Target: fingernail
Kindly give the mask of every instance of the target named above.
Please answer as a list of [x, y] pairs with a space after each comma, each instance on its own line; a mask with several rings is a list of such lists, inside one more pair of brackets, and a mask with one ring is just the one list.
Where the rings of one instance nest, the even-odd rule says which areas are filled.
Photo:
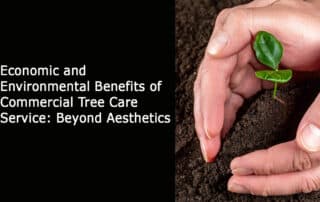
[[232, 174], [237, 175], [249, 175], [253, 174], [253, 170], [252, 169], [244, 168], [235, 168], [237, 169], [232, 169]]
[[233, 183], [228, 186], [228, 190], [232, 192], [239, 193], [243, 194], [250, 193], [250, 192], [247, 188], [243, 186], [238, 184]]
[[207, 156], [205, 144], [204, 145], [203, 141], [200, 141], [200, 144], [202, 155], [205, 161], [208, 163], [208, 159]]
[[303, 146], [310, 151], [320, 151], [320, 129], [316, 126], [312, 124], [309, 124], [303, 129], [301, 138]]
[[211, 40], [208, 45], [208, 49], [207, 50], [209, 54], [214, 55], [215, 55], [221, 51], [226, 45], [228, 41], [228, 38], [225, 33], [221, 32], [218, 32]]
[[233, 159], [230, 164], [230, 169], [232, 170], [236, 169], [240, 167], [239, 164], [241, 162], [240, 157], [237, 157]]

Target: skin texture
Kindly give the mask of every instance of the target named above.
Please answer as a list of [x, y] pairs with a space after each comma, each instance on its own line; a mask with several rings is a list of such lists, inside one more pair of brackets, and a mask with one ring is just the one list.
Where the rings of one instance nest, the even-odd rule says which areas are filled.
[[[216, 20], [215, 27], [209, 42], [194, 85], [194, 106], [195, 126], [205, 162], [212, 162], [219, 151], [222, 139], [231, 127], [235, 119], [237, 110], [241, 107], [245, 99], [255, 94], [262, 89], [274, 87], [271, 82], [261, 80], [255, 77], [255, 70], [268, 69], [256, 61], [252, 48], [252, 44], [255, 34], [261, 30], [269, 32], [276, 36], [282, 43], [284, 47], [284, 53], [280, 66], [294, 70], [296, 75], [300, 72], [313, 72], [317, 75], [320, 70], [320, 1], [282, 0], [257, 0], [248, 4], [224, 10], [219, 15]], [[320, 190], [320, 93], [302, 119], [298, 128], [295, 140], [275, 146], [265, 150], [256, 151], [234, 159], [230, 165], [233, 175], [228, 182], [228, 189], [233, 192], [267, 196], [272, 195], [284, 195], [303, 192], [308, 192]]]

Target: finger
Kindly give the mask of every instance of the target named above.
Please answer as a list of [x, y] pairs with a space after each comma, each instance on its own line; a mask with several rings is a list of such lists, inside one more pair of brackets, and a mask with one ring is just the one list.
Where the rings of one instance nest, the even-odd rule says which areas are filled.
[[195, 103], [194, 110], [196, 122], [196, 128], [201, 144], [202, 152], [206, 161], [209, 162], [213, 161], [220, 148], [220, 137], [224, 119], [224, 104], [226, 100], [229, 77], [236, 63], [236, 56], [218, 60], [205, 56], [200, 66], [196, 82], [195, 95]]
[[199, 72], [200, 80], [200, 93], [201, 101], [200, 99], [201, 112], [203, 119], [203, 124], [204, 130], [209, 140], [220, 135], [223, 124], [224, 116], [224, 105], [229, 95], [227, 93], [230, 91], [227, 91], [231, 73], [235, 67], [236, 63], [236, 55], [228, 58], [223, 59], [219, 59], [205, 58], [203, 62]]
[[203, 121], [202, 116], [200, 112], [200, 100], [199, 91], [200, 93], [199, 84], [199, 79], [198, 77], [194, 83], [194, 116], [196, 133], [200, 141], [200, 143], [202, 155], [205, 161], [208, 162], [207, 157], [205, 146], [203, 144], [203, 140], [205, 137], [205, 133], [203, 129]]
[[232, 161], [230, 167], [233, 174], [238, 175], [253, 175], [251, 174], [260, 175], [266, 175], [283, 173], [288, 172], [300, 171], [320, 166], [320, 152], [316, 153], [309, 153], [304, 151], [299, 148], [295, 141], [289, 141], [291, 142], [282, 143], [265, 150], [259, 150], [234, 159]]
[[257, 176], [253, 175], [249, 176], [238, 176], [236, 175], [231, 177], [228, 183], [228, 190], [232, 192], [247, 194], [267, 196], [276, 195], [287, 195], [297, 193], [307, 193], [320, 190], [320, 167], [316, 167], [311, 169], [299, 172], [288, 173], [276, 175], [262, 176]]
[[195, 126], [196, 132], [200, 142], [200, 146], [202, 154], [203, 157], [206, 162], [210, 162], [214, 161], [215, 157], [219, 150], [220, 146], [220, 138], [218, 137], [214, 139], [208, 139], [203, 128], [203, 119], [201, 114], [200, 105], [200, 97], [199, 92], [200, 94], [199, 83], [199, 79], [197, 78], [194, 85], [194, 108]]
[[217, 19], [214, 30], [207, 47], [206, 52], [211, 55], [217, 57], [224, 57], [229, 56], [239, 51], [246, 46], [250, 42], [252, 37], [250, 32], [248, 28], [246, 28], [250, 26], [249, 22], [250, 14], [249, 16], [246, 8], [235, 8], [229, 9], [223, 11]]
[[303, 149], [308, 152], [319, 152], [320, 150], [320, 93], [319, 93], [315, 100], [309, 108], [302, 119], [298, 127], [296, 140], [299, 146]]

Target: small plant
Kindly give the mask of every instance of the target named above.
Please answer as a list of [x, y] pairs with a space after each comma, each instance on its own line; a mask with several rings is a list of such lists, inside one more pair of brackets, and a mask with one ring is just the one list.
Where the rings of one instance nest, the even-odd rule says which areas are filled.
[[292, 70], [288, 69], [283, 70], [279, 70], [279, 66], [283, 53], [283, 47], [280, 41], [277, 40], [273, 35], [269, 33], [264, 31], [260, 31], [256, 35], [253, 48], [255, 52], [256, 57], [259, 62], [273, 69], [274, 70], [261, 70], [255, 72], [256, 77], [260, 79], [274, 82], [273, 98], [283, 103], [285, 103], [281, 99], [277, 97], [276, 92], [277, 94], [277, 83], [285, 83], [289, 81], [292, 77]]

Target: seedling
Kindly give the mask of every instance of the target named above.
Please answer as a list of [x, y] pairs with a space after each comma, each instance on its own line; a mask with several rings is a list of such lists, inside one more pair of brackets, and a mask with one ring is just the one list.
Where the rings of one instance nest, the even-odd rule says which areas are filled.
[[256, 35], [253, 48], [255, 52], [256, 57], [259, 62], [269, 67], [274, 70], [261, 70], [255, 72], [256, 77], [260, 79], [274, 82], [273, 98], [277, 100], [282, 103], [285, 103], [281, 99], [277, 97], [276, 92], [277, 94], [277, 87], [278, 83], [285, 83], [289, 81], [292, 77], [292, 70], [288, 69], [283, 70], [279, 70], [279, 66], [283, 53], [283, 47], [280, 41], [277, 40], [273, 35], [269, 33], [264, 31], [260, 31]]

